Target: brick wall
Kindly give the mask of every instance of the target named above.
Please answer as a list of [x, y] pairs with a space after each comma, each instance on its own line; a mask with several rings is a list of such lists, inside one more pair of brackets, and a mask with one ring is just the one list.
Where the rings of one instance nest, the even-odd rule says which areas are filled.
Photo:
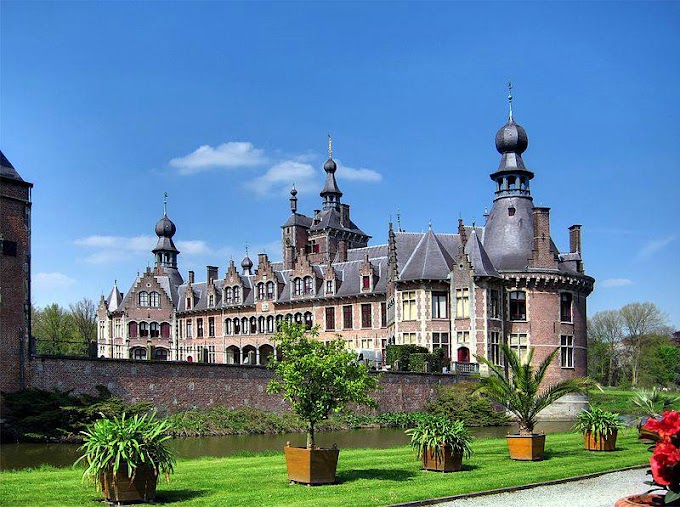
[[[204, 409], [218, 404], [234, 409], [245, 405], [264, 410], [278, 412], [289, 410], [281, 396], [266, 394], [266, 387], [272, 375], [270, 371], [262, 367], [168, 362], [147, 362], [105, 359], [98, 360], [59, 358], [34, 358], [28, 365], [29, 386], [41, 389], [73, 390], [74, 394], [96, 394], [95, 385], [104, 385], [113, 393], [131, 402], [150, 401], [162, 412], [196, 407]], [[382, 388], [375, 393], [379, 411], [415, 411], [423, 408], [426, 402], [435, 398], [437, 385], [452, 385], [461, 379], [452, 375], [420, 374], [395, 372], [382, 375], [379, 384]]]

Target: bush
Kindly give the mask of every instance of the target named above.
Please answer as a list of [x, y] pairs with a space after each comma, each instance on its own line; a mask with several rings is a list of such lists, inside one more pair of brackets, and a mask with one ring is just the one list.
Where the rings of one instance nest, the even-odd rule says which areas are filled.
[[485, 396], [477, 392], [478, 385], [470, 382], [463, 382], [452, 386], [440, 387], [438, 391], [437, 398], [426, 405], [426, 410], [430, 413], [442, 415], [454, 420], [458, 419], [463, 421], [466, 426], [496, 426], [508, 424], [510, 420], [504, 411], [495, 409], [491, 401]]
[[399, 360], [399, 370], [404, 371], [414, 371], [409, 368], [410, 355], [415, 354], [424, 353], [426, 354], [430, 352], [427, 348], [410, 344], [405, 345], [388, 345], [386, 348], [386, 358], [385, 362], [395, 370], [395, 362]]

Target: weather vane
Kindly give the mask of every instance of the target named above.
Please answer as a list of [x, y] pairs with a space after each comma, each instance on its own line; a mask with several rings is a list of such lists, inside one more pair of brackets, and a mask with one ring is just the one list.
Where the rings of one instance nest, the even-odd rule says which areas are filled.
[[328, 133], [328, 156], [330, 160], [332, 157], [332, 137], [330, 133]]
[[508, 82], [508, 86], [509, 94], [508, 92], [509, 110], [509, 118], [511, 119], [513, 118], [512, 105], [512, 85], [511, 81]]
[[169, 196], [170, 195], [166, 192], [164, 192], [164, 215], [167, 215], [167, 199]]

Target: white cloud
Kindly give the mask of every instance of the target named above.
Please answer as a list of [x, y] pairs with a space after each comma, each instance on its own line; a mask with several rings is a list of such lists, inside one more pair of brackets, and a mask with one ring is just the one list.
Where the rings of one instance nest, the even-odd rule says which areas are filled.
[[212, 252], [208, 245], [205, 241], [199, 240], [192, 240], [190, 241], [178, 241], [176, 245], [182, 254], [191, 255], [204, 255], [212, 253]]
[[671, 243], [678, 238], [678, 234], [673, 234], [664, 238], [652, 240], [650, 241], [639, 251], [638, 256], [640, 258], [646, 258], [650, 257], [654, 254], [663, 249]]
[[32, 276], [32, 281], [34, 289], [43, 290], [43, 291], [64, 288], [72, 285], [77, 281], [62, 273], [56, 272], [52, 272], [50, 273], [38, 273]]
[[371, 182], [380, 182], [383, 178], [381, 174], [374, 170], [363, 168], [352, 168], [344, 165], [339, 161], [335, 161], [338, 165], [338, 169], [335, 176], [340, 180]]
[[598, 285], [602, 288], [614, 288], [628, 286], [633, 284], [632, 280], [625, 278], [609, 278], [611, 279], [606, 279], [599, 282]]
[[215, 147], [204, 145], [201, 146], [193, 152], [182, 157], [177, 157], [170, 160], [169, 166], [179, 169], [179, 173], [183, 175], [189, 175], [213, 168], [222, 168], [231, 169], [241, 167], [252, 167], [264, 164], [267, 160], [264, 154], [263, 150], [255, 148], [251, 142], [227, 142]]
[[[141, 235], [129, 237], [119, 236], [105, 236], [94, 235], [75, 240], [74, 244], [91, 252], [83, 260], [90, 264], [108, 264], [115, 263], [150, 253], [157, 243], [157, 237]], [[188, 256], [209, 255], [215, 253], [204, 240], [186, 240], [177, 242], [176, 244], [181, 253]]]
[[75, 244], [78, 246], [94, 248], [125, 249], [125, 250], [142, 251], [151, 250], [155, 244], [157, 237], [141, 235], [132, 237], [114, 236], [107, 236], [93, 235], [85, 238], [75, 240]]
[[312, 165], [293, 160], [288, 160], [279, 163], [273, 166], [264, 174], [247, 183], [246, 186], [261, 198], [272, 194], [279, 194], [284, 195], [288, 194], [292, 183], [294, 183], [299, 194], [310, 193], [320, 187], [320, 174], [314, 170]]

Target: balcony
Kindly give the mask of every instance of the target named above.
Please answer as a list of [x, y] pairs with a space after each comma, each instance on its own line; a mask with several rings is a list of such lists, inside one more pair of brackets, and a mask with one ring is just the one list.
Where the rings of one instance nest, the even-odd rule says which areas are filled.
[[451, 373], [467, 375], [470, 374], [479, 374], [479, 364], [477, 363], [456, 362], [452, 362], [453, 369]]

